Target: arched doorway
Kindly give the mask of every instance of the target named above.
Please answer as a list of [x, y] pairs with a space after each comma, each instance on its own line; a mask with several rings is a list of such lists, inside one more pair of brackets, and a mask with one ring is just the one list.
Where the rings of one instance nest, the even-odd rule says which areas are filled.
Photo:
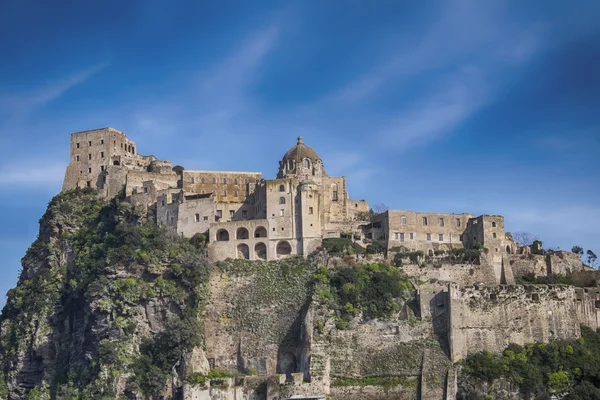
[[255, 245], [255, 252], [256, 258], [262, 260], [266, 260], [267, 258], [267, 248], [265, 244], [261, 242], [260, 242]]
[[242, 259], [249, 259], [249, 249], [248, 245], [244, 244], [239, 244], [237, 247], [237, 258]]
[[225, 229], [221, 229], [217, 231], [216, 238], [217, 241], [229, 241], [229, 232]]
[[243, 227], [241, 227], [237, 229], [236, 235], [236, 239], [239, 240], [248, 239], [249, 237], [249, 233], [247, 229]]
[[256, 228], [254, 232], [254, 237], [257, 238], [266, 238], [267, 236], [267, 232], [266, 228], [260, 226]]
[[286, 241], [281, 241], [277, 244], [276, 251], [278, 257], [284, 257], [291, 254], [292, 250], [291, 245]]

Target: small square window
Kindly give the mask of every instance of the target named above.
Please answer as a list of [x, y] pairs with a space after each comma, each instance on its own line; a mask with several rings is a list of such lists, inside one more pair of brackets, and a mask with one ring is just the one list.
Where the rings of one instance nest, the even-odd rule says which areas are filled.
[[223, 178], [223, 184], [227, 184], [227, 179], [225, 178]]
[[426, 234], [426, 239], [427, 241], [431, 241], [431, 234], [429, 233]]
[[204, 216], [203, 219], [205, 221], [209, 220], [208, 219], [208, 216]]
[[492, 227], [496, 227], [496, 222], [492, 222]]
[[101, 171], [103, 172], [105, 170], [105, 166], [100, 166]]

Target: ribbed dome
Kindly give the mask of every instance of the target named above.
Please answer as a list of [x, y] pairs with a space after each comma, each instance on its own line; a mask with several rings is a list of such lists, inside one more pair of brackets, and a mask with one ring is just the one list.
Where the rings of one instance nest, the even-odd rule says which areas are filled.
[[307, 146], [303, 143], [303, 138], [299, 135], [297, 145], [291, 148], [285, 155], [282, 160], [283, 163], [287, 163], [289, 159], [290, 160], [294, 160], [297, 164], [301, 163], [303, 159], [307, 158], [311, 160], [313, 163], [321, 159], [318, 155], [311, 147]]

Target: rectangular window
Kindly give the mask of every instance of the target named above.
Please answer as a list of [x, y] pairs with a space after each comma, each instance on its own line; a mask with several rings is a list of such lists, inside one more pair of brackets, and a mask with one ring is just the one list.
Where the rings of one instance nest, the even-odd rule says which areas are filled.
[[400, 233], [400, 241], [404, 241], [405, 239], [405, 235], [404, 233]]
[[238, 191], [234, 191], [234, 197], [238, 197]]
[[195, 183], [195, 179], [193, 176], [191, 179], [191, 183], [194, 184]]
[[238, 182], [237, 178], [234, 178], [234, 184], [237, 185], [238, 183]]
[[216, 178], [213, 178], [212, 181], [213, 184], [216, 184]]
[[221, 218], [222, 216], [222, 210], [217, 210], [216, 214], [217, 216], [217, 217]]
[[101, 152], [101, 158], [104, 158], [104, 152]]
[[247, 210], [242, 210], [242, 216], [243, 218], [247, 218]]
[[87, 181], [87, 186], [88, 188], [91, 187], [91, 181]]
[[230, 210], [230, 218], [233, 218], [235, 214], [236, 213], [232, 210]]
[[497, 234], [495, 233], [493, 233], [492, 236], [494, 239], [497, 238]]
[[102, 138], [101, 140], [101, 144], [103, 145], [104, 144], [104, 140]]
[[105, 170], [105, 166], [100, 166], [101, 171], [103, 172]]
[[439, 241], [442, 241], [440, 242], [444, 241], [444, 236], [443, 234], [439, 234], [439, 238], [438, 236]]
[[401, 216], [401, 223], [402, 225], [406, 225], [407, 224], [407, 220], [406, 216]]
[[410, 240], [414, 240], [414, 233], [410, 232], [412, 233], [409, 233], [409, 238]]
[[461, 226], [461, 221], [458, 217], [456, 220], [456, 226], [459, 227]]
[[144, 188], [144, 193], [148, 193], [148, 188], [146, 185]]
[[440, 227], [444, 227], [445, 225], [444, 220], [443, 218], [439, 218], [439, 221]]
[[92, 154], [88, 154], [88, 160], [91, 160], [92, 158]]
[[76, 161], [79, 162], [80, 160], [80, 156], [76, 156]]
[[205, 179], [203, 176], [201, 179], [201, 183], [204, 184], [205, 183]]
[[426, 239], [427, 241], [431, 241], [431, 234], [429, 233], [426, 234]]
[[163, 199], [161, 202], [161, 206], [165, 207], [163, 206], [165, 206], [165, 202]]
[[200, 214], [196, 213], [195, 216], [195, 221], [198, 222], [200, 221]]
[[227, 184], [227, 179], [225, 178], [223, 178], [223, 184]]
[[423, 226], [427, 226], [428, 224], [428, 218], [426, 217], [422, 217], [422, 222]]
[[92, 142], [90, 140], [88, 143], [89, 146], [92, 146]]
[[311, 216], [314, 212], [314, 211], [313, 207], [309, 207], [309, 213]]
[[227, 196], [227, 192], [225, 189], [223, 192], [223, 196], [226, 197]]
[[395, 232], [397, 233], [394, 233], [394, 239], [397, 240], [399, 239], [399, 233]]
[[88, 168], [88, 173], [91, 173], [92, 172], [92, 168], [90, 168], [92, 167]]
[[208, 219], [208, 216], [204, 216], [203, 219], [205, 221], [209, 220]]
[[76, 148], [80, 148], [80, 143], [76, 143]]
[[282, 209], [280, 211], [280, 216], [284, 216], [285, 215], [285, 211], [286, 210]]

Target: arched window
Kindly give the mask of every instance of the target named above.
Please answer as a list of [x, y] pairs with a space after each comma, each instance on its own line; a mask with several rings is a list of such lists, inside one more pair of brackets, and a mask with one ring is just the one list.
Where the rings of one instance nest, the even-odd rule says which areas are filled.
[[311, 164], [310, 165], [310, 160], [307, 158], [306, 158], [303, 160], [303, 164], [304, 168], [310, 168]]
[[293, 170], [293, 160], [289, 159], [288, 162], [288, 170]]
[[338, 185], [335, 183], [331, 185], [332, 191], [332, 201], [338, 201]]
[[282, 205], [286, 203], [286, 201], [284, 197], [280, 197], [279, 200], [279, 204]]
[[492, 227], [496, 227], [496, 222], [492, 222]]
[[217, 241], [229, 241], [229, 233], [228, 231], [224, 229], [221, 229], [217, 231], [216, 238]]
[[285, 192], [285, 184], [284, 186], [283, 184], [279, 186], [279, 191], [281, 192]]

